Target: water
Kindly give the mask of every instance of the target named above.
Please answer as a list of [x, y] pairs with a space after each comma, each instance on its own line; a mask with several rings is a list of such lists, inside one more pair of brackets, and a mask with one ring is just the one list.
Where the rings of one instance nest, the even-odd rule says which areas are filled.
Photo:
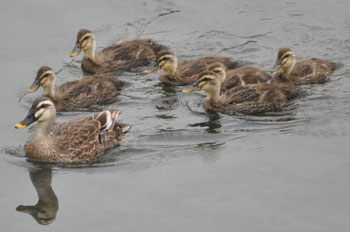
[[[348, 184], [349, 168], [350, 111], [349, 74], [350, 3], [344, 0], [334, 1], [319, 0], [295, 1], [224, 0], [220, 1], [107, 1], [63, 1], [55, 2], [31, 0], [26, 2], [3, 1], [0, 11], [0, 40], [1, 44], [0, 71], [2, 82], [0, 94], [1, 119], [0, 198], [0, 231], [241, 231], [349, 231], [350, 189]], [[90, 111], [116, 108], [121, 110], [120, 120], [133, 126], [125, 141], [104, 155], [99, 162], [90, 166], [49, 166], [25, 160], [23, 148], [33, 129], [15, 130], [13, 125], [24, 117], [32, 102], [41, 92], [25, 96], [19, 104], [18, 99], [31, 83], [38, 68], [47, 64], [56, 70], [63, 69], [56, 79], [58, 84], [79, 78], [81, 56], [73, 60], [68, 55], [74, 45], [76, 33], [80, 28], [88, 28], [96, 33], [98, 49], [120, 41], [138, 38], [152, 38], [168, 46], [182, 59], [211, 55], [229, 56], [267, 70], [272, 66], [279, 47], [291, 47], [299, 60], [316, 57], [343, 63], [344, 67], [333, 74], [328, 84], [302, 87], [308, 94], [281, 112], [260, 116], [209, 114], [202, 108], [203, 93], [185, 95], [179, 94], [183, 87], [170, 87], [158, 82], [157, 74], [146, 75], [126, 73], [120, 77], [131, 84], [111, 105], [93, 107]], [[36, 205], [38, 197], [30, 176], [35, 181], [46, 184], [39, 188], [47, 205], [41, 216], [48, 217], [49, 225], [40, 225], [31, 216], [15, 211], [18, 205]], [[59, 113], [57, 121], [61, 122], [90, 114], [85, 111]], [[50, 183], [43, 181], [52, 174], [51, 187], [58, 200], [58, 210], [45, 197], [50, 189]]]

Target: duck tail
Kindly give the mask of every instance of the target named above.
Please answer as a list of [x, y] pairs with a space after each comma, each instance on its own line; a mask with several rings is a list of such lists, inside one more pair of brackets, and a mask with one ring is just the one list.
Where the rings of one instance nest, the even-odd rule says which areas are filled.
[[154, 52], [155, 52], [156, 56], [160, 51], [165, 50], [169, 50], [169, 48], [167, 46], [160, 44], [157, 42], [153, 40], [148, 40], [149, 44]]
[[334, 71], [343, 67], [345, 65], [339, 62], [331, 62], [331, 67], [332, 71]]
[[228, 58], [224, 58], [221, 60], [221, 64], [222, 63], [226, 66], [228, 70], [233, 69], [235, 69], [243, 66], [240, 62], [236, 61], [231, 60], [233, 59]]

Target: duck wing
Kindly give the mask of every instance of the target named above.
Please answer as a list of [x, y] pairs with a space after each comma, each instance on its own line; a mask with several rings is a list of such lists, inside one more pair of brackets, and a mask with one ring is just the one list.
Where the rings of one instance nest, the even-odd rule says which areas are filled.
[[[51, 135], [57, 151], [61, 157], [65, 157], [65, 159], [75, 163], [90, 163], [96, 161], [101, 154], [116, 143], [114, 127], [119, 113], [118, 111], [104, 111], [100, 113], [79, 119], [74, 120], [55, 125], [51, 130]], [[103, 131], [107, 131], [106, 132], [102, 134]]]
[[60, 89], [60, 92], [56, 94], [58, 96], [56, 100], [59, 110], [62, 106], [63, 108], [76, 107], [86, 107], [90, 105], [97, 104], [101, 104], [106, 102], [112, 99], [119, 94], [121, 89], [125, 88], [126, 84], [115, 77], [102, 76], [98, 76], [89, 76], [77, 81], [72, 82]]

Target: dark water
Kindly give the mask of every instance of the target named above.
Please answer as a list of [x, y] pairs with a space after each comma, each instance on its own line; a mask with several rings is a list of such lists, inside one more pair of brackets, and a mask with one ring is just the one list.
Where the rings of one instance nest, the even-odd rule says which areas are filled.
[[[54, 2], [33, 0], [18, 2], [4, 0], [0, 9], [0, 43], [1, 106], [0, 211], [0, 231], [235, 231], [350, 231], [349, 145], [350, 137], [350, 70], [349, 66], [350, 56], [350, 4], [347, 0], [281, 1], [266, 0], [181, 1], [60, 1]], [[68, 55], [74, 44], [76, 33], [80, 28], [89, 28], [96, 33], [98, 49], [116, 42], [138, 38], [152, 38], [169, 46], [182, 59], [211, 55], [229, 56], [267, 70], [272, 67], [278, 47], [291, 47], [299, 59], [319, 57], [343, 63], [344, 67], [333, 74], [328, 84], [302, 87], [309, 94], [281, 112], [258, 117], [236, 115], [208, 114], [201, 105], [204, 94], [180, 95], [181, 87], [168, 87], [158, 82], [157, 75], [126, 74], [120, 77], [132, 84], [111, 104], [92, 109], [117, 108], [122, 111], [121, 120], [133, 125], [126, 141], [103, 156], [99, 162], [89, 167], [49, 167], [29, 162], [24, 158], [23, 147], [33, 130], [14, 130], [14, 124], [25, 116], [33, 100], [39, 93], [25, 96], [20, 104], [17, 99], [31, 83], [38, 68], [45, 64], [62, 71], [58, 76], [58, 84], [78, 78], [81, 74], [79, 58], [72, 61]], [[17, 212], [16, 207], [20, 205], [35, 205], [38, 201], [36, 188], [41, 198], [35, 212], [49, 225], [39, 225], [33, 217]], [[58, 122], [86, 115], [91, 112], [69, 112], [58, 115]]]

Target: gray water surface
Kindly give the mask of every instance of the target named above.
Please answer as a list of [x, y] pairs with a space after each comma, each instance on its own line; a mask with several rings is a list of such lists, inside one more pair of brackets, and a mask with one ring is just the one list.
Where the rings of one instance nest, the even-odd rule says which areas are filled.
[[[145, 1], [112, 1], [108, 0], [90, 1], [5, 1], [1, 2], [0, 15], [0, 50], [1, 100], [0, 213], [0, 231], [260, 231], [272, 232], [297, 231], [350, 231], [350, 188], [349, 184], [350, 146], [350, 66], [350, 2], [345, 0], [288, 0], [276, 1], [272, 0], [170, 1], [157, 0]], [[81, 56], [72, 60], [68, 55], [74, 45], [77, 31], [82, 27], [95, 31], [98, 49], [121, 41], [139, 38], [152, 38], [170, 47], [180, 60], [204, 56], [227, 56], [267, 70], [273, 65], [278, 47], [288, 47], [294, 50], [298, 60], [319, 57], [342, 63], [344, 67], [333, 74], [328, 84], [301, 87], [308, 95], [280, 112], [261, 116], [228, 115], [207, 113], [202, 107], [203, 93], [185, 95], [179, 94], [183, 87], [168, 87], [158, 81], [157, 74], [124, 73], [120, 78], [130, 83], [130, 87], [121, 93], [111, 105], [99, 106], [83, 111], [59, 113], [56, 121], [60, 122], [88, 115], [93, 111], [116, 108], [121, 110], [120, 121], [134, 125], [125, 141], [104, 155], [97, 163], [87, 167], [73, 167], [51, 166], [30, 162], [24, 158], [24, 146], [34, 129], [14, 130], [14, 124], [23, 118], [34, 100], [41, 92], [26, 95], [19, 104], [18, 99], [30, 85], [38, 68], [47, 64], [56, 70], [64, 69], [57, 77], [57, 85], [77, 79], [82, 75], [80, 64]], [[16, 211], [17, 205], [37, 205], [37, 190], [41, 197], [39, 215], [49, 225], [41, 225], [31, 216]], [[52, 191], [57, 198], [55, 203]]]

